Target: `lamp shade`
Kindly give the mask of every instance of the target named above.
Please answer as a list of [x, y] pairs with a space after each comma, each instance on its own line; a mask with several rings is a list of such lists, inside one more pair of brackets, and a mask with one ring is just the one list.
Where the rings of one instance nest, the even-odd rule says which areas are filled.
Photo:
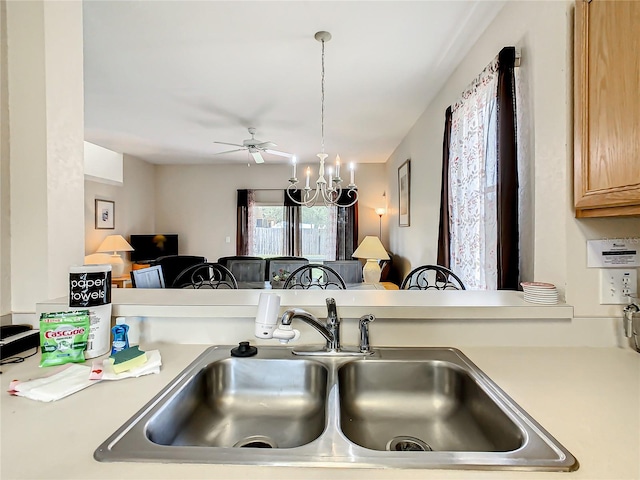
[[356, 250], [352, 255], [353, 257], [358, 258], [386, 260], [390, 258], [380, 240], [377, 236], [366, 236]]
[[120, 235], [109, 235], [102, 242], [96, 252], [109, 252], [130, 251], [134, 250], [132, 246]]

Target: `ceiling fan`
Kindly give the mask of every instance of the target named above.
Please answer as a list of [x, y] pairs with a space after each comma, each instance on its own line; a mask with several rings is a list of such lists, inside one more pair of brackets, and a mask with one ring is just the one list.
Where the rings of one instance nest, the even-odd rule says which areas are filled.
[[278, 146], [274, 143], [269, 141], [263, 141], [255, 139], [256, 128], [251, 127], [247, 129], [251, 136], [251, 138], [245, 140], [240, 144], [216, 141], [213, 143], [242, 147], [237, 149], [215, 153], [217, 155], [247, 150], [253, 157], [256, 163], [264, 163], [264, 160], [261, 154], [261, 152], [290, 158], [294, 156], [292, 154], [270, 149], [273, 147]]

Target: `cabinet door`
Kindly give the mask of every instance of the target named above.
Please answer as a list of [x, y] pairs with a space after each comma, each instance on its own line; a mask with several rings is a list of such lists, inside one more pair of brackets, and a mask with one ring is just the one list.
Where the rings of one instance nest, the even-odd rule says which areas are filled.
[[575, 204], [577, 217], [595, 216], [640, 215], [640, 0], [577, 0], [575, 15], [575, 95], [574, 150]]

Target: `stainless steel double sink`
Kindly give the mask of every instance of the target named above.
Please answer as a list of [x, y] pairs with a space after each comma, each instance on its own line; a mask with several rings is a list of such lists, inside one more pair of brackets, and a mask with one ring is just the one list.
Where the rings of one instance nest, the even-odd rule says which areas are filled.
[[378, 348], [373, 355], [359, 357], [321, 356], [307, 357], [297, 356], [287, 347], [258, 347], [258, 355], [246, 358], [230, 357], [231, 346], [210, 347], [144, 407], [98, 447], [93, 456], [100, 461], [132, 461], [274, 465], [402, 468], [511, 469], [543, 471], [571, 471], [578, 468], [577, 460], [460, 351], [452, 348]]

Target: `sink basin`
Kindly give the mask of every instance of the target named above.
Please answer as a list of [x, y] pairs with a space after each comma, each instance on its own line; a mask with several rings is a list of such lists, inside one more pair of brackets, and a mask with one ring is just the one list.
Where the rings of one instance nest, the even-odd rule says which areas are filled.
[[417, 451], [458, 451], [503, 452], [516, 450], [524, 444], [524, 433], [468, 373], [455, 364], [439, 360], [421, 361], [354, 361], [342, 367], [339, 371], [341, 426], [344, 433], [351, 441], [366, 448], [377, 450]]
[[579, 468], [576, 459], [459, 350], [448, 348], [378, 348], [373, 355], [357, 357], [306, 357], [295, 355], [290, 347], [259, 347], [257, 356], [247, 358], [230, 358], [231, 346], [216, 346], [208, 349], [95, 450], [94, 457], [100, 461], [136, 461], [376, 468], [512, 469], [542, 471], [570, 471]]
[[306, 444], [318, 437], [324, 429], [326, 421], [325, 410], [325, 399], [327, 392], [327, 370], [321, 364], [308, 361], [296, 362], [280, 359], [229, 358], [212, 363], [203, 368], [152, 417], [146, 431], [148, 439], [160, 445], [183, 446], [289, 448]]

